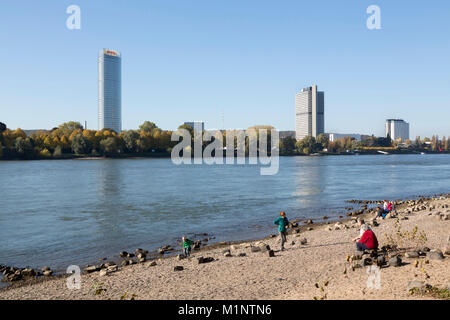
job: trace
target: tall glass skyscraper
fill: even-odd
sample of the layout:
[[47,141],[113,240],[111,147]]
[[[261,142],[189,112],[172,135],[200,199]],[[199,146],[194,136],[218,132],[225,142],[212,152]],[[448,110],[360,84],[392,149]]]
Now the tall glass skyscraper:
[[300,140],[307,136],[312,136],[316,138],[319,134],[324,133],[324,92],[318,91],[316,85],[311,86],[313,87],[304,88],[301,92],[296,95],[296,139]]
[[105,49],[100,54],[98,60],[98,124],[99,130],[106,128],[112,129],[118,133],[122,131],[121,97],[121,56],[117,51]]

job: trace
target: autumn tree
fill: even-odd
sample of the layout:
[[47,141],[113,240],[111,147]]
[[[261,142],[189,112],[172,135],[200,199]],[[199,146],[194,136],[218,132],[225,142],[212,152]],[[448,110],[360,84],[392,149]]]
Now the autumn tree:
[[70,136],[70,135],[73,131],[78,129],[83,130],[83,126],[78,122],[71,121],[67,122],[66,122],[58,126],[59,131],[63,134]]
[[280,140],[280,153],[283,154],[291,155],[294,154],[296,147],[296,140],[295,138],[291,136],[288,136]]
[[321,146],[321,144],[317,143],[315,138],[311,136],[307,136],[302,139],[296,143],[296,146],[299,152],[305,154],[311,154],[316,152],[320,150]]
[[124,141],[124,145],[127,151],[132,153],[138,151],[137,144],[137,142],[140,137],[139,133],[133,130],[129,130],[121,133],[120,136],[123,140]]
[[78,134],[72,138],[71,148],[73,153],[78,154],[87,154],[91,153],[92,147],[90,141],[81,134]]
[[15,151],[21,156],[28,158],[32,158],[34,153],[34,146],[32,140],[29,138],[24,138],[20,136],[16,138],[14,146],[15,147]]
[[100,141],[100,148],[103,154],[107,156],[117,155],[115,154],[119,153],[119,145],[116,137],[109,137]]
[[154,123],[149,121],[145,121],[142,125],[139,126],[139,130],[142,131],[149,133],[147,132],[151,132],[155,129],[158,128],[156,124]]

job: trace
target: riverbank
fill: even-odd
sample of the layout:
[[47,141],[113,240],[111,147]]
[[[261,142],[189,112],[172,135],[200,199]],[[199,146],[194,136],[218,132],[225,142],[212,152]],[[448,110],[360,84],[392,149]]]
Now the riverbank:
[[[126,153],[110,155],[87,155],[71,154],[67,153],[57,157],[38,157],[40,156],[25,158],[27,157],[8,157],[6,156],[0,157],[0,161],[27,161],[50,160],[90,160],[113,159],[135,159],[158,158],[171,158],[171,152],[156,152],[154,153],[134,153],[128,154]],[[440,152],[421,149],[417,150],[401,149],[392,149],[386,150],[380,147],[379,149],[363,150],[344,152],[337,153],[327,152],[321,152],[312,154],[290,153],[284,153],[280,152],[279,156],[292,157],[300,156],[298,157],[321,156],[339,156],[362,155],[406,155],[429,154],[437,154],[446,155],[450,154],[450,151],[444,151]],[[225,150],[223,157],[226,157]],[[238,157],[235,152],[235,157]]]
[[[287,251],[278,251],[279,243],[278,237],[240,243],[235,245],[221,244],[194,251],[191,258],[180,260],[176,257],[157,259],[119,268],[114,272],[95,272],[81,275],[81,290],[67,290],[65,276],[49,280],[0,290],[0,299],[117,299],[134,297],[134,299],[309,299],[325,297],[329,299],[423,299],[431,296],[411,295],[408,291],[408,283],[415,280],[443,289],[449,285],[450,263],[449,251],[441,260],[433,257],[406,258],[403,251],[394,252],[402,257],[402,265],[398,267],[384,265],[380,270],[380,289],[367,289],[367,267],[352,269],[354,265],[346,261],[346,256],[354,255],[355,249],[351,239],[358,234],[358,229],[352,221],[356,216],[338,223],[308,224],[293,229],[288,236]],[[448,241],[450,226],[449,214],[450,198],[446,197],[427,199],[402,203],[397,209],[401,231],[412,231],[415,226],[426,235],[426,240],[422,245],[432,249],[444,249]],[[396,219],[377,220],[379,225],[373,227],[381,245],[387,244],[388,235],[394,235],[397,230]],[[199,263],[199,257],[212,257],[214,261],[206,263]],[[359,214],[371,223],[374,213]],[[272,258],[266,250],[267,245],[275,251]],[[321,287],[328,280],[323,292],[315,286],[318,281]],[[183,267],[182,271],[174,271],[176,267]],[[416,267],[416,260],[421,264]]]

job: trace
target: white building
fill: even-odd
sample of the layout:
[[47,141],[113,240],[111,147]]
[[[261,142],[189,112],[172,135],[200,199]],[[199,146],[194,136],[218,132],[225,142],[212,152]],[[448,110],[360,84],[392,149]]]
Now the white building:
[[105,49],[100,54],[98,60],[98,124],[99,130],[106,128],[112,129],[118,133],[122,131],[121,93],[121,56],[117,51]]
[[317,137],[319,134],[324,133],[324,92],[317,91],[317,86],[313,85],[312,87],[304,88],[301,92],[296,95],[296,139],[300,140],[307,136]]
[[409,139],[409,123],[408,123],[403,120],[399,119],[387,119],[386,122],[385,127],[386,131],[385,136],[390,136],[392,140],[396,140],[399,138],[401,138],[403,142]]
[[191,122],[184,122],[184,125],[188,125],[195,129],[196,127],[200,129],[202,131],[206,130],[205,129],[205,127],[204,122],[200,121],[193,121]]
[[361,134],[344,134],[334,133],[330,133],[328,134],[329,138],[329,141],[333,142],[338,139],[348,137],[353,138],[357,141],[361,141]]

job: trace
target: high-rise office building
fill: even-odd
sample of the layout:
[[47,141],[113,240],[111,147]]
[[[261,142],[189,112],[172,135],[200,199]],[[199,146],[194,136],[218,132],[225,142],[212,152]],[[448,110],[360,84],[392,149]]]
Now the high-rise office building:
[[387,118],[385,126],[386,132],[385,134],[387,138],[388,135],[394,140],[401,138],[403,142],[409,139],[409,123],[408,123],[403,120],[399,119],[388,119]]
[[296,95],[296,139],[299,140],[307,136],[317,137],[319,134],[324,133],[324,92],[317,91],[317,86],[313,85],[312,87],[304,88],[301,92]]
[[205,129],[204,124],[204,122],[198,121],[194,121],[190,122],[184,122],[185,125],[188,125],[192,127],[193,128],[197,127],[196,126],[202,131],[206,130]]
[[106,128],[112,129],[118,133],[122,132],[121,88],[121,56],[117,51],[105,49],[100,54],[98,60],[98,124],[99,130]]

